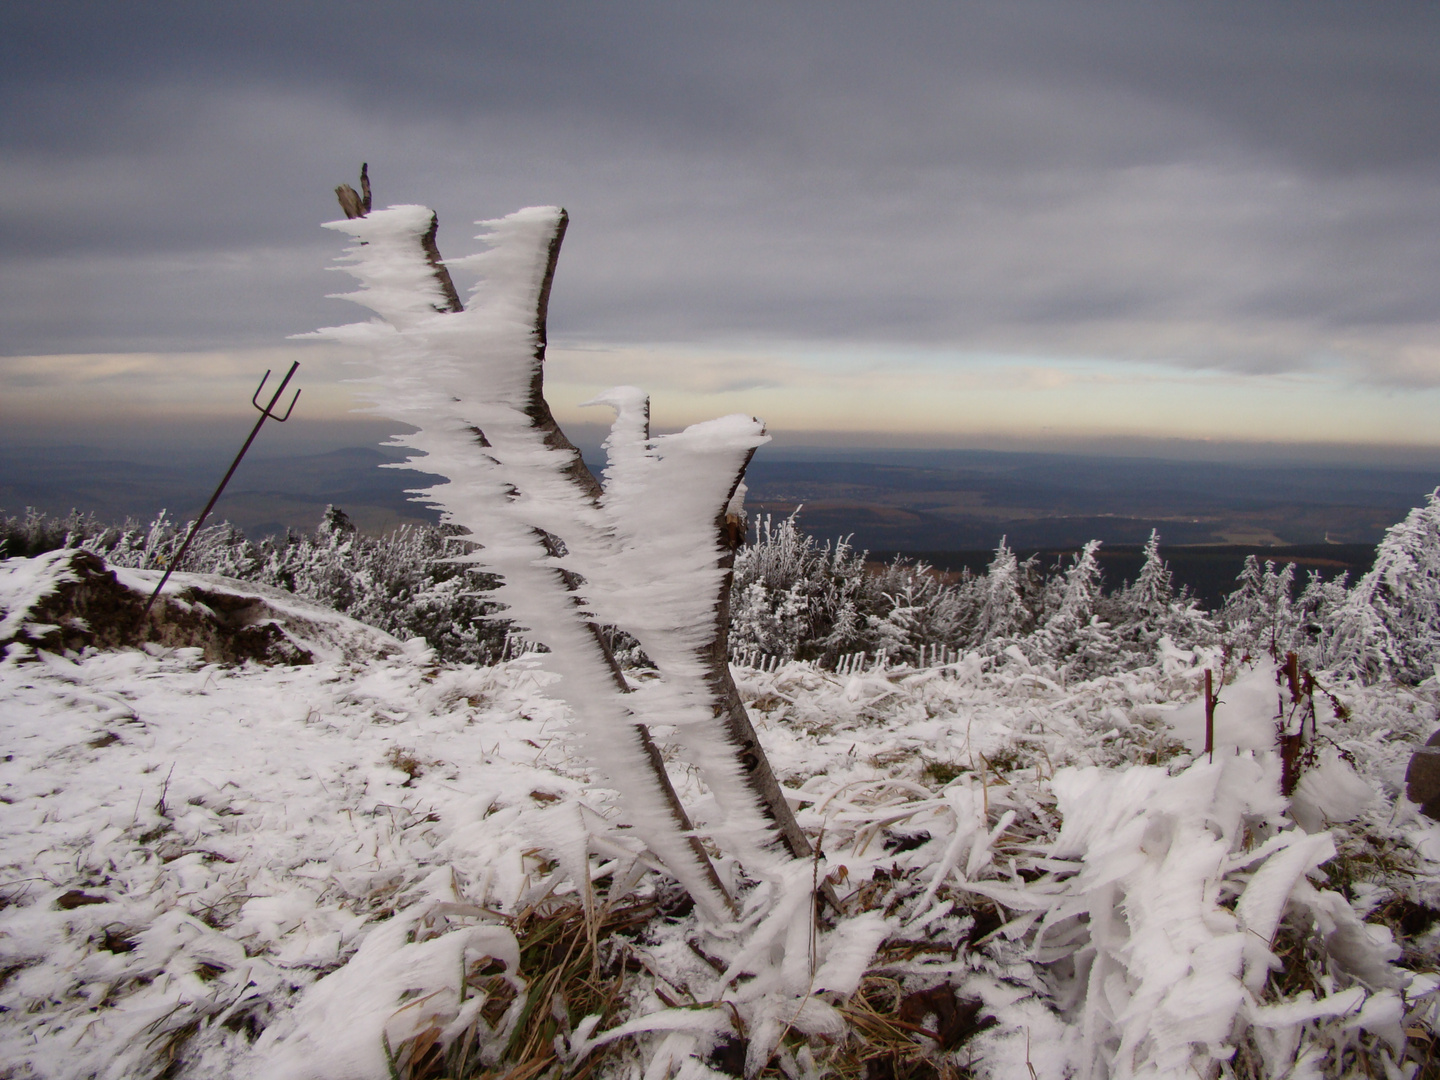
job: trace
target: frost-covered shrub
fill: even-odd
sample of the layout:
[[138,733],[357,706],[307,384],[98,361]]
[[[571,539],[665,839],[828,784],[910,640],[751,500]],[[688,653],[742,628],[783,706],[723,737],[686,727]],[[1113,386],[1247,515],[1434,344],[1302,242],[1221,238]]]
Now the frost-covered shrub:
[[[1211,617],[1184,589],[1177,593],[1153,531],[1137,579],[1107,593],[1093,542],[1070,560],[1045,569],[1035,556],[1022,562],[1002,539],[985,573],[947,582],[926,565],[900,559],[876,569],[844,539],[823,545],[800,529],[797,517],[758,520],[753,540],[737,552],[731,599],[731,642],[736,650],[830,665],[857,651],[907,664],[935,646],[992,656],[1017,643],[1029,661],[1081,679],[1155,664],[1163,648],[1195,649],[1225,643],[1235,655],[1296,652],[1309,666],[1372,682],[1388,677],[1415,683],[1431,676],[1440,660],[1440,495],[1439,491],[1385,534],[1372,570],[1353,586],[1312,572],[1297,597],[1294,565],[1248,558],[1234,591]],[[380,538],[360,535],[342,512],[331,506],[314,534],[296,531],[252,543],[227,522],[201,530],[181,567],[281,587],[403,637],[423,636],[445,660],[486,663],[500,656],[507,628],[484,595],[493,580],[454,561],[464,548],[454,529],[409,525]],[[24,516],[0,518],[0,557],[31,556],[59,547],[85,547],[117,566],[164,567],[178,550],[188,526],[160,514],[148,525],[108,526],[76,511],[61,519],[30,510]],[[619,633],[613,650],[629,666],[649,663],[637,642]]]
[[1017,644],[1030,662],[1079,678],[1155,664],[1162,639],[1181,650],[1212,645],[1219,639],[1214,625],[1188,594],[1175,594],[1154,534],[1146,548],[1146,560],[1137,581],[1107,595],[1097,555],[1099,542],[1091,542],[1066,565],[1064,559],[1047,571],[1036,555],[1022,562],[1002,537],[986,572],[947,582],[927,565],[898,559],[882,568],[866,569],[865,558],[843,540],[823,546],[802,531],[794,515],[778,523],[768,518],[758,521],[754,540],[737,554],[732,606],[732,641],[738,651],[754,649],[768,656],[833,663],[838,657],[861,651],[900,663],[917,662],[924,650],[943,648],[994,656]]
[[1278,571],[1273,560],[1267,560],[1262,570],[1257,556],[1249,555],[1238,578],[1240,587],[1227,598],[1220,613],[1225,635],[1232,649],[1238,652],[1267,653],[1273,657],[1280,657],[1297,646],[1296,635],[1300,622],[1293,601],[1295,563],[1288,563]]
[[822,545],[800,529],[795,514],[777,523],[770,516],[757,520],[754,541],[737,552],[731,598],[731,644],[737,649],[757,649],[767,655],[834,663],[840,656],[862,651],[901,662],[916,661],[923,646],[963,647],[971,640],[976,609],[971,580],[966,576],[959,585],[945,584],[929,565],[897,559],[875,573],[866,569],[865,552],[858,552],[844,539]]
[[23,517],[0,517],[0,558],[31,557],[59,548],[79,546],[83,538],[102,532],[106,528],[94,519],[93,515],[82,515],[74,509],[64,518],[51,517],[33,508],[27,508]]
[[403,638],[424,637],[443,659],[461,662],[488,662],[498,659],[505,638],[505,626],[491,618],[497,607],[481,595],[493,585],[493,579],[454,561],[465,552],[455,530],[442,527],[406,525],[377,538],[360,534],[342,511],[329,506],[315,534],[289,532],[281,543],[269,538],[260,545],[261,567],[249,578],[284,588]]
[[831,661],[842,654],[862,650],[874,651],[880,637],[870,617],[882,615],[879,590],[867,578],[863,552],[856,552],[844,539],[821,547],[813,537],[801,531],[795,514],[777,523],[768,515],[756,521],[755,539],[736,554],[731,597],[731,644],[737,648],[753,648],[788,659],[816,659]]
[[976,619],[976,605],[972,578],[966,576],[956,585],[945,584],[929,565],[922,562],[911,563],[898,558],[871,578],[870,585],[879,595],[881,610],[866,617],[876,639],[875,650],[901,662],[916,662],[922,649],[935,647],[960,648],[967,645]]

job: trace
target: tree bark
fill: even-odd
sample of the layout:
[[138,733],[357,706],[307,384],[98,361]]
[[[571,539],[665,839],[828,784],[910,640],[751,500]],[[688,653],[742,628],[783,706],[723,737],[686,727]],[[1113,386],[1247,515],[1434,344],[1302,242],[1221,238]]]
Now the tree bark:
[[[744,539],[744,525],[727,517],[726,510],[748,467],[753,450],[737,475],[734,485],[716,520],[724,551],[719,565],[725,572],[717,601],[714,634],[704,656],[707,667],[707,678],[719,720],[742,768],[747,783],[773,820],[787,849],[794,858],[805,860],[815,857],[815,853],[799,825],[768,760],[730,672],[728,641],[730,622],[730,601],[735,554]],[[820,885],[821,895],[834,911],[841,912],[841,905],[832,885],[827,880]]]

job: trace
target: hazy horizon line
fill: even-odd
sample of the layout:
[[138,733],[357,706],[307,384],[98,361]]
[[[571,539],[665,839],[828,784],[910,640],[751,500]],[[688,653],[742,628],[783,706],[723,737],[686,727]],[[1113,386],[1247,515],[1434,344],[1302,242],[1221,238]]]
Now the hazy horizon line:
[[[790,458],[839,460],[844,454],[971,453],[1031,454],[1266,465],[1329,466],[1430,469],[1440,467],[1440,446],[1367,442],[1167,438],[1118,434],[1044,437],[998,434],[941,435],[931,432],[893,432],[812,429],[771,431],[772,440],[757,453],[773,460]],[[204,421],[58,425],[48,422],[18,427],[11,423],[0,437],[0,448],[7,451],[84,450],[122,461],[127,452],[142,460],[190,452],[208,457],[234,453],[254,419],[239,413],[233,418],[207,417]],[[256,458],[304,456],[366,446],[382,450],[393,435],[403,432],[407,425],[375,418],[295,419],[285,426],[268,425],[249,454]],[[609,431],[608,424],[567,422],[563,427],[588,460],[603,460],[602,444]],[[656,436],[673,430],[656,427]]]

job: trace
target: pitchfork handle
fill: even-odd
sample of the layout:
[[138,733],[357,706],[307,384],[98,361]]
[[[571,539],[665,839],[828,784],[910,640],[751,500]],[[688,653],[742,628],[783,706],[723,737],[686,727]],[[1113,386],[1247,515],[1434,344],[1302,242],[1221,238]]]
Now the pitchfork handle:
[[259,387],[252,397],[252,402],[261,414],[250,434],[236,456],[217,488],[193,525],[180,550],[167,567],[163,576],[145,606],[142,616],[147,613],[160,594],[176,566],[180,564],[207,516],[211,511],[266,420],[272,418],[281,423],[288,419],[299,396],[299,389],[283,417],[274,416],[274,409],[289,382],[298,368],[298,361],[294,361],[289,371],[279,385],[268,405],[261,409],[258,398],[270,374],[268,368]]

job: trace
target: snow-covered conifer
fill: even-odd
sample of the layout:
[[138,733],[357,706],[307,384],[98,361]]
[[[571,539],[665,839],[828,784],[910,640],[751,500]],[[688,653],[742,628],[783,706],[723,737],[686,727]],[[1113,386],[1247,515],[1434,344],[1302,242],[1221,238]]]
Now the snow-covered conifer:
[[[1160,553],[1160,537],[1157,530],[1153,530],[1144,548],[1142,567],[1135,581],[1117,592],[1108,606],[1114,621],[1117,640],[1127,657],[1122,663],[1129,668],[1154,662],[1156,651],[1163,638],[1170,646],[1187,649],[1218,644],[1219,631],[1214,621],[1187,590],[1175,592],[1172,573]],[[1263,583],[1264,576],[1257,563],[1248,563],[1246,573],[1253,571],[1258,581]]]
[[1089,623],[1102,593],[1102,573],[1096,553],[1102,543],[1098,540],[1091,540],[1075,556],[1071,566],[1065,571],[1057,609],[1047,619],[1045,626],[1057,634],[1063,635]]
[[1142,566],[1135,582],[1122,591],[1121,603],[1130,618],[1157,620],[1166,614],[1174,598],[1172,574],[1160,554],[1158,530],[1153,530],[1144,548]]
[[1413,683],[1434,675],[1440,660],[1440,488],[1428,495],[1426,505],[1413,509],[1403,521],[1389,528],[1378,546],[1373,568],[1356,583],[1336,617],[1324,651],[1326,664],[1372,681],[1386,675]]
[[1323,665],[1324,644],[1346,600],[1348,572],[1327,580],[1320,571],[1311,570],[1306,584],[1294,605],[1296,625],[1295,647],[1312,666]]
[[1052,665],[1068,676],[1086,678],[1116,667],[1119,647],[1111,625],[1097,614],[1103,600],[1102,573],[1096,554],[1101,541],[1091,540],[1075,555],[1070,566],[1056,580],[1054,607],[1043,624],[1028,637],[1022,647],[1033,661]]
[[985,575],[978,583],[980,599],[973,635],[976,644],[995,640],[1015,637],[1029,629],[1031,622],[1031,615],[1022,598],[1020,584],[1020,569],[1017,555],[1007,546],[1006,538],[1002,537]]
[[1241,573],[1238,577],[1239,587],[1225,601],[1221,613],[1226,636],[1233,648],[1282,656],[1293,647],[1298,620],[1293,601],[1295,563],[1288,563],[1278,571],[1274,560],[1267,560],[1263,567],[1254,554],[1247,556]]

